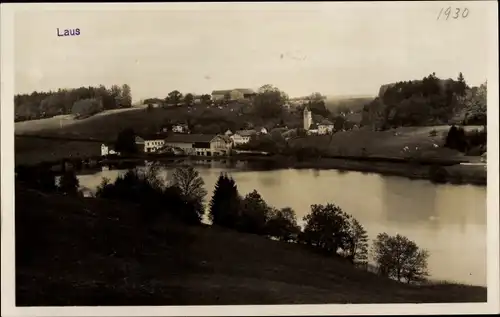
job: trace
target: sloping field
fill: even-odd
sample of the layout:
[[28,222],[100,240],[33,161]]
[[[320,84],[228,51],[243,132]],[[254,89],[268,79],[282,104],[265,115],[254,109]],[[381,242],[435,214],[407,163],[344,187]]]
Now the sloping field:
[[[294,140],[295,144],[310,145],[314,145],[324,149],[328,149],[332,155],[362,155],[364,147],[366,155],[397,157],[403,157],[411,155],[426,157],[447,157],[464,156],[457,151],[443,148],[445,136],[450,127],[446,125],[444,126],[416,127],[403,127],[386,131],[381,131],[375,132],[368,129],[364,129],[354,130],[336,133],[331,136],[307,136],[309,137]],[[436,131],[436,135],[431,137],[430,133],[433,129]],[[472,130],[480,128],[471,126],[465,129]],[[402,150],[406,147],[408,147],[407,151]]]
[[134,107],[132,108],[116,109],[104,111],[93,116],[88,118],[79,120],[75,119],[73,115],[64,115],[56,116],[49,118],[34,120],[24,121],[15,123],[15,132],[18,134],[39,132],[47,130],[58,129],[63,129],[69,126],[77,124],[85,124],[93,121],[98,118],[110,115],[114,115],[119,113],[128,112],[132,112],[143,109],[143,107]]
[[147,227],[137,216],[139,211],[136,207],[113,201],[42,194],[16,186],[16,240],[18,244],[16,279],[16,298],[18,306],[101,305],[182,305],[359,303],[486,302],[486,288],[460,285],[438,285],[416,286],[398,283],[355,268],[340,259],[318,255],[298,245],[274,241],[261,237],[213,227],[188,227],[168,217],[155,222],[155,228]]

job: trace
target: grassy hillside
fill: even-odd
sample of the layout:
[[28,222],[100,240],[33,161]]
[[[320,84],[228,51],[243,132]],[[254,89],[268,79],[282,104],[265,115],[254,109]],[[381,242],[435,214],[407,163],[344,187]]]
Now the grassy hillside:
[[140,211],[133,206],[91,198],[74,198],[40,193],[16,186],[16,239],[17,243],[16,298],[17,306],[102,305],[166,305],[331,303],[472,302],[486,301],[486,288],[448,284],[417,286],[401,284],[355,268],[341,260],[314,254],[298,245],[272,241],[262,237],[212,227],[189,227],[167,218],[155,222],[155,227],[147,227],[138,215]]
[[[446,125],[440,126],[416,127],[402,127],[385,131],[373,131],[365,128],[336,133],[331,136],[309,136],[305,138],[293,140],[296,144],[309,145],[313,144],[318,147],[326,149],[332,154],[336,155],[340,153],[343,155],[361,155],[364,147],[367,155],[380,156],[400,157],[408,155],[420,155],[424,157],[438,157],[447,158],[459,156],[463,158],[463,154],[455,150],[444,148],[444,138],[450,127]],[[476,126],[466,126],[466,130],[482,129],[482,127]],[[401,150],[408,145],[409,151],[405,153]],[[436,133],[434,136],[430,134],[433,129]],[[435,143],[439,147],[434,147]]]

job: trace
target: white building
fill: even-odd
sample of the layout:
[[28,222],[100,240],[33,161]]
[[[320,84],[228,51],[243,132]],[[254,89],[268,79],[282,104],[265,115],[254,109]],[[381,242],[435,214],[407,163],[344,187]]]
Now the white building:
[[307,106],[304,108],[303,115],[303,127],[305,131],[309,130],[313,122],[312,113],[308,107]]
[[187,124],[177,124],[172,126],[172,132],[177,133],[189,133],[189,128]]
[[164,134],[153,134],[155,135],[141,136],[143,137],[137,136],[136,137],[136,144],[142,147],[143,147],[143,151],[146,153],[152,153],[157,152],[157,151],[165,146],[165,141],[166,135]]
[[258,129],[258,133],[263,134],[268,134],[268,130],[264,127],[262,127]]
[[101,144],[101,156],[114,155],[120,155],[120,152],[118,152],[114,150],[112,145],[106,144]]
[[328,120],[324,119],[321,123],[318,124],[318,134],[322,135],[329,134],[333,133],[334,128],[334,124]]
[[254,130],[242,130],[238,131],[232,135],[230,137],[232,141],[235,146],[245,144],[249,142],[252,136],[256,135],[258,133]]

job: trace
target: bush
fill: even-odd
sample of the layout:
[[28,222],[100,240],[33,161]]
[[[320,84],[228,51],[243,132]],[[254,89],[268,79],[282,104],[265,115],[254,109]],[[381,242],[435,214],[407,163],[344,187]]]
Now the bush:
[[117,199],[134,203],[141,206],[143,211],[141,215],[144,220],[151,222],[164,213],[168,212],[188,224],[199,224],[201,220],[200,211],[203,207],[200,202],[193,199],[189,199],[179,186],[165,186],[164,181],[158,177],[158,170],[155,164],[150,169],[145,172],[140,172],[136,169],[131,170],[116,179],[114,183],[110,183],[108,179],[104,179],[98,188],[96,193],[96,197],[108,199]]
[[437,135],[437,131],[434,129],[433,129],[429,132],[429,136],[432,137],[436,137]]
[[271,210],[258,192],[255,190],[250,193],[246,195],[241,204],[240,213],[240,217],[238,223],[238,229],[243,232],[251,233],[256,234],[265,234],[266,224],[269,219]]
[[448,179],[449,175],[447,171],[444,167],[438,165],[434,165],[429,168],[429,177],[432,182],[439,183],[446,183]]
[[69,170],[64,172],[59,181],[59,191],[65,194],[71,195],[75,195],[78,194],[79,182],[79,181],[74,171],[75,170]]
[[266,231],[268,235],[277,239],[281,241],[289,242],[290,241],[296,241],[299,234],[301,230],[297,223],[296,217],[295,213],[293,209],[287,207],[279,210],[275,209],[272,210],[268,221],[266,224]]

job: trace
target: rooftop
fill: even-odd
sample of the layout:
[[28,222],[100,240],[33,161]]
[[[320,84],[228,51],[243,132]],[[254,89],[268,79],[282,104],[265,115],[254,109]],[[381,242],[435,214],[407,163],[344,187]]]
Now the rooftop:
[[320,125],[332,125],[334,124],[330,121],[326,119],[322,120],[319,124]]
[[165,140],[166,142],[181,143],[186,143],[205,142],[209,142],[214,138],[217,136],[214,134],[170,134]]
[[242,136],[249,136],[253,135],[257,133],[256,130],[241,130],[234,133]]

